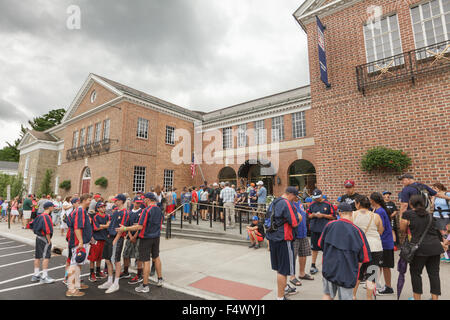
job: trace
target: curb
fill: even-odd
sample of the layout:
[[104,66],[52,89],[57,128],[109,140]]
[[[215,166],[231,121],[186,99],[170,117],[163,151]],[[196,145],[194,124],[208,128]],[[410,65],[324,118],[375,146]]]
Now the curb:
[[[199,293],[189,289],[182,287],[177,286],[166,282],[165,281],[163,287],[167,288],[167,289],[179,292],[207,300],[220,300],[222,298],[206,294]],[[34,247],[35,245],[35,241],[30,239],[26,237],[20,236],[6,232],[0,230],[0,237],[4,237],[30,245]],[[134,268],[130,266],[129,270],[136,273],[138,271]],[[52,249],[59,248],[62,253],[65,249],[60,248],[56,247]],[[65,254],[60,254],[63,256]]]

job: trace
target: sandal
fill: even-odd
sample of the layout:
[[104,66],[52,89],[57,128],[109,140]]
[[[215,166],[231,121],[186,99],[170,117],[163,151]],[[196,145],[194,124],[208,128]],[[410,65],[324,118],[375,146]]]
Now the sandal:
[[311,275],[307,274],[304,275],[306,276],[300,277],[299,278],[299,279],[304,280],[314,280],[314,279]]
[[302,285],[301,281],[296,278],[292,279],[289,281],[295,286],[300,286]]

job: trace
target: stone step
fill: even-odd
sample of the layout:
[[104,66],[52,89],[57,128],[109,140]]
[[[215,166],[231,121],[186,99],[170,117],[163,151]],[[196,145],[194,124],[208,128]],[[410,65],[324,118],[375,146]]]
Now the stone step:
[[[249,241],[242,239],[237,239],[229,237],[222,237],[210,236],[198,234],[193,234],[181,232],[175,232],[173,229],[171,234],[173,238],[178,238],[194,240],[205,242],[209,242],[222,243],[237,245],[249,245]],[[165,237],[165,231],[161,231],[162,237]]]
[[[213,229],[199,228],[189,227],[185,227],[183,224],[183,229],[179,228],[181,227],[176,227],[172,225],[172,232],[182,233],[189,234],[199,235],[215,237],[224,237],[236,239],[241,240],[246,240],[246,235],[241,235],[238,233],[231,233],[221,232]],[[162,226],[162,230],[166,230],[166,226]],[[236,232],[236,229],[232,230]]]

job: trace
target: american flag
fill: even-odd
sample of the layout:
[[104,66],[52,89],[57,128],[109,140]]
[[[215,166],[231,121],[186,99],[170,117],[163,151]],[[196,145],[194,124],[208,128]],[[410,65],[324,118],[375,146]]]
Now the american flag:
[[194,178],[196,169],[195,159],[194,156],[194,152],[192,155],[191,170],[191,174],[192,178]]

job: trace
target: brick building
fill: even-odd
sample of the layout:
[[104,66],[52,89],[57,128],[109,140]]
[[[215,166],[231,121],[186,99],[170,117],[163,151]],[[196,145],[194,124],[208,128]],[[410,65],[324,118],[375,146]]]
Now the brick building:
[[[411,0],[340,0],[316,1],[306,0],[293,15],[307,34],[311,85],[311,104],[314,122],[315,155],[318,185],[335,198],[343,190],[335,186],[341,186],[344,180],[351,177],[356,181],[358,190],[367,194],[373,190],[389,189],[398,193],[401,187],[394,173],[384,172],[369,174],[359,169],[359,163],[364,152],[369,148],[380,145],[395,149],[403,149],[412,159],[412,166],[408,170],[424,183],[439,181],[450,186],[450,1],[444,0],[423,1]],[[321,81],[318,54],[318,31],[316,15],[325,26],[325,41],[330,89]]]
[[[25,136],[19,147],[21,154],[19,172],[23,174],[29,191],[36,192],[47,167],[54,171],[55,193],[66,194],[58,185],[65,180],[71,181],[70,193],[99,192],[105,195],[142,190],[158,185],[174,186],[180,190],[183,186],[199,185],[203,182],[229,181],[239,185],[263,180],[271,193],[278,194],[288,185],[313,188],[315,184],[334,200],[343,192],[343,180],[350,178],[356,180],[358,192],[365,193],[389,189],[395,194],[401,187],[394,172],[366,173],[360,169],[361,156],[370,148],[379,145],[406,151],[414,162],[409,170],[425,183],[440,182],[450,185],[450,75],[450,2],[445,0],[421,1],[365,0],[306,0],[293,15],[308,36],[310,86],[298,88],[207,113],[191,111],[102,77],[91,74],[78,92],[61,125],[42,133],[31,131]],[[316,15],[326,27],[324,34],[330,88],[320,80]],[[195,178],[191,179],[190,164],[193,152],[199,164]],[[100,176],[109,180],[106,189],[94,184]]]

